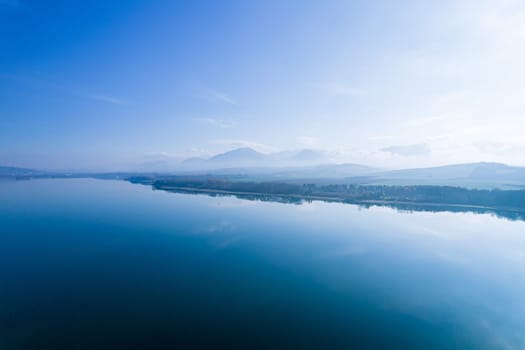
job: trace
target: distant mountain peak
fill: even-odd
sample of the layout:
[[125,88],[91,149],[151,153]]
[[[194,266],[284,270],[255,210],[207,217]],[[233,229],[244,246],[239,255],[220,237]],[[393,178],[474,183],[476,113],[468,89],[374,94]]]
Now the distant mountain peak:
[[262,159],[265,155],[259,152],[258,152],[251,148],[247,147],[242,147],[218,154],[210,158],[211,161],[253,161]]

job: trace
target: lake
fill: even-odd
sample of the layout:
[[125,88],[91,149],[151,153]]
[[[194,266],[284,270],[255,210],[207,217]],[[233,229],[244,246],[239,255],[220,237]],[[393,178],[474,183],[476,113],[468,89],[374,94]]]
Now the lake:
[[348,204],[320,202],[294,204],[165,192],[121,181],[80,179],[62,180],[0,181],[0,350],[39,349],[365,349],[525,349],[525,221],[502,219],[491,214],[440,212],[405,212],[383,207],[364,208]]

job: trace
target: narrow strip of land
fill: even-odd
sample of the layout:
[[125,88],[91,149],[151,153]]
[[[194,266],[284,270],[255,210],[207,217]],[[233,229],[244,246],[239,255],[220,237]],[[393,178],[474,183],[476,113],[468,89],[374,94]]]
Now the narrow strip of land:
[[525,213],[525,208],[504,208],[492,206],[465,204],[450,203],[444,202],[438,203],[432,202],[392,200],[369,199],[363,200],[347,198],[336,196],[309,195],[303,194],[275,193],[271,193],[248,191],[222,190],[218,189],[192,187],[184,186],[156,186],[155,189],[174,192],[189,193],[218,194],[226,195],[243,196],[272,197],[290,198],[304,200],[316,200],[330,202],[343,202],[355,204],[380,205],[380,206],[389,205],[415,205],[429,207],[445,207],[488,210],[504,210],[510,212]]

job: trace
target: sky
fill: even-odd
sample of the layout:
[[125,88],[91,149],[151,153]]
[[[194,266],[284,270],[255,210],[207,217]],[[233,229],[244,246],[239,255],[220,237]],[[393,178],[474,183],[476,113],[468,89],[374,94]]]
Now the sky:
[[525,166],[525,2],[518,0],[389,1],[364,0],[158,1],[88,0],[84,1],[0,0],[0,165],[61,169],[125,170],[155,159],[205,156],[240,147],[251,147],[264,153],[307,148],[327,151],[341,161],[391,168],[415,167],[467,162],[490,161]]

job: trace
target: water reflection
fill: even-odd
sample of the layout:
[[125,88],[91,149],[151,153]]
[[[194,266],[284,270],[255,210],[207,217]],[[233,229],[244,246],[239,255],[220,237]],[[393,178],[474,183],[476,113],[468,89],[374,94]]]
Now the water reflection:
[[350,201],[341,200],[315,199],[302,198],[299,196],[259,195],[251,194],[230,194],[211,192],[187,190],[160,190],[165,192],[205,195],[211,197],[227,197],[232,196],[236,198],[252,201],[282,203],[299,205],[316,201],[343,203],[348,204],[357,205],[361,208],[368,209],[374,207],[385,207],[394,209],[402,213],[425,212],[437,213],[441,212],[462,213],[489,214],[497,217],[515,221],[525,221],[525,211],[517,209],[514,210],[505,208],[489,208],[476,206],[454,205],[430,204],[431,203],[420,204],[412,203],[380,202],[358,203]]
[[407,216],[384,206],[363,207],[317,201],[303,201],[301,205],[283,205],[271,197],[238,199],[233,197],[174,194],[122,182],[87,180],[44,180],[0,185],[0,350],[125,349],[444,349],[525,349],[525,221],[502,220],[490,215],[475,215],[471,213],[416,211]]

